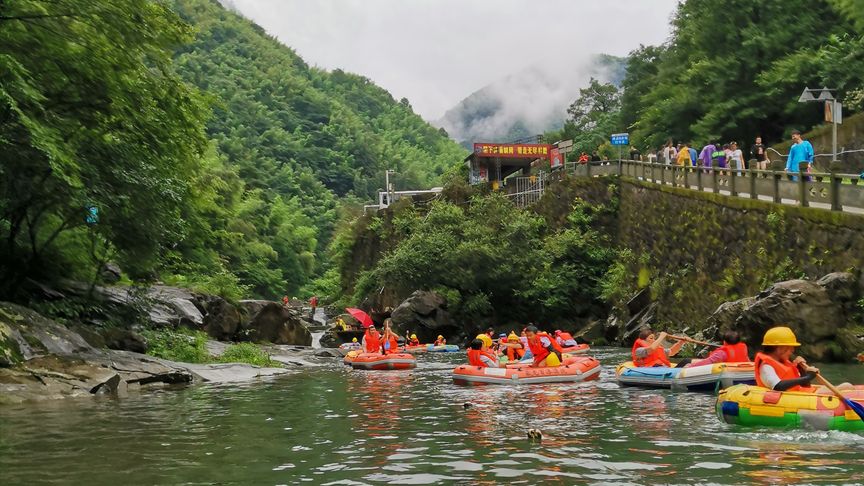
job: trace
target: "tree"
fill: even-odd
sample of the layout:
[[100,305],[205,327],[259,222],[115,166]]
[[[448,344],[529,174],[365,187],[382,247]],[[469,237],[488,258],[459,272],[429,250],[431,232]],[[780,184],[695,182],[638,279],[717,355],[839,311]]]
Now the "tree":
[[581,132],[590,131],[595,129],[617,113],[620,107],[620,93],[618,88],[610,83],[601,83],[596,79],[592,77],[587,88],[580,89],[580,96],[568,107],[567,112],[570,116],[569,121],[574,125],[574,129]]
[[5,240],[0,279],[7,288],[14,288],[24,276],[43,270],[43,257],[63,233],[84,230],[86,207],[97,207],[100,221],[89,229],[92,238],[107,242],[121,253],[129,270],[147,271],[162,247],[182,237],[184,226],[178,211],[189,192],[187,174],[196,173],[198,160],[206,145],[203,127],[206,109],[199,95],[174,74],[171,67],[172,48],[188,39],[189,29],[165,4],[143,0],[107,1],[77,0],[24,0],[0,5],[0,214],[0,234]]

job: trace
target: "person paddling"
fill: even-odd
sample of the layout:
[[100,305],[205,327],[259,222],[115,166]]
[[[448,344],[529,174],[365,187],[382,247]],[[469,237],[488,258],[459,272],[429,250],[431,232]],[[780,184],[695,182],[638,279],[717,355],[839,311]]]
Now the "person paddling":
[[434,346],[441,346],[446,345],[446,339],[442,336],[444,335],[439,335],[435,341],[434,342]]
[[[757,353],[755,359],[755,381],[758,386],[778,391],[802,391],[820,394],[832,394],[831,389],[822,386],[811,387],[810,383],[819,375],[819,369],[809,365],[803,357],[799,356],[791,359],[796,347],[801,346],[794,333],[789,327],[777,326],[766,331],[762,344],[762,351]],[[848,383],[844,383],[836,387],[840,391],[854,388]]]
[[390,326],[391,322],[389,318],[384,322],[384,335],[382,341],[382,354],[392,354],[400,352],[398,345],[398,339],[396,334],[392,330]]
[[411,334],[408,343],[408,345],[413,346],[419,346],[420,342],[416,334]]
[[727,331],[723,337],[723,345],[711,352],[707,358],[700,360],[692,361],[684,367],[690,367],[701,366],[718,363],[730,363],[749,362],[750,360],[746,343],[741,341],[740,334],[734,331]]
[[524,330],[528,339],[528,346],[531,351],[534,358],[532,367],[557,367],[563,362],[562,349],[554,339],[546,333],[541,333],[536,326],[529,326]]
[[[643,328],[635,342],[631,350],[631,355],[634,365],[638,367],[658,367],[656,366],[677,367],[669,361],[669,357],[675,356],[681,349],[686,341],[680,340],[671,346],[668,351],[662,346],[668,336],[664,331],[656,336],[650,328]],[[690,360],[680,362],[678,366],[683,366],[689,363]]]

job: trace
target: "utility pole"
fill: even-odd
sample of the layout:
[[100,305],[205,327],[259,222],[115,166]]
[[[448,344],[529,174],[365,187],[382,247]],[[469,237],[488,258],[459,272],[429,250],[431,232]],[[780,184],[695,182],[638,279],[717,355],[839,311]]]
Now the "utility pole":
[[387,195],[387,206],[389,207],[393,202],[394,192],[389,179],[390,174],[395,174],[396,172],[392,170],[388,169],[385,172],[385,188]]
[[[836,162],[838,154],[837,147],[837,126],[842,123],[842,105],[839,100],[835,98],[832,92],[837,91],[836,89],[830,89],[826,88],[818,89],[811,89],[805,88],[798,100],[800,102],[825,102],[825,121],[832,123],[832,162]],[[818,93],[818,97],[814,95]]]

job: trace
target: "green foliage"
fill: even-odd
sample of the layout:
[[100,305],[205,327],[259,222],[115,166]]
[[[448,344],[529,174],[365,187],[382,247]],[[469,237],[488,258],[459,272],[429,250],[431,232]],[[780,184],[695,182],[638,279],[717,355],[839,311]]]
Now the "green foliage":
[[[554,131],[544,134],[544,139],[549,142],[572,139],[574,148],[570,155],[571,160],[576,160],[581,152],[590,153],[595,151],[608,140],[610,134],[618,130],[621,98],[621,93],[617,87],[610,83],[601,83],[592,77],[589,86],[580,90],[580,97],[569,106],[567,111],[570,116],[560,131]],[[617,151],[611,155],[611,145],[602,154],[608,156],[617,156]]]
[[415,207],[406,207],[397,214],[380,222],[367,218],[364,226],[355,230],[355,237],[368,243],[372,232],[381,238],[386,228],[398,228],[398,233],[391,233],[396,242],[372,267],[359,273],[353,295],[355,303],[379,295],[384,290],[403,297],[417,289],[433,290],[447,299],[449,308],[456,318],[465,322],[525,322],[538,320],[568,322],[601,314],[606,305],[598,298],[600,282],[614,254],[610,241],[593,228],[597,219],[607,211],[577,200],[563,226],[553,231],[548,229],[544,217],[536,213],[516,208],[505,196],[496,193],[485,197],[475,196],[466,206],[447,201],[434,201],[422,218]]
[[194,331],[184,328],[174,330],[162,328],[160,329],[146,329],[141,332],[148,344],[148,354],[164,359],[188,363],[205,363],[213,361],[206,348],[207,335],[200,331]]
[[266,367],[279,365],[279,363],[270,359],[270,356],[259,347],[252,343],[244,342],[230,345],[219,357],[217,361],[227,363],[245,363],[257,366]]

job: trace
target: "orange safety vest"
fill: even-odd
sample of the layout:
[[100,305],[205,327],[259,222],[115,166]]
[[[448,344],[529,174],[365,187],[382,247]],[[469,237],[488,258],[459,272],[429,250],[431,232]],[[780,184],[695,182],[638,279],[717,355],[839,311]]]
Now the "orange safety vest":
[[366,353],[374,353],[379,352],[381,344],[380,335],[376,330],[371,332],[368,328],[365,333]]
[[446,339],[441,340],[437,339],[436,339],[434,343],[435,346],[444,345],[446,344]]
[[517,348],[507,347],[507,353],[508,361],[515,361],[521,359],[524,355],[526,351],[522,348]]
[[492,355],[490,352],[481,350],[469,349],[467,352],[469,364],[473,366],[484,367],[490,367],[480,359],[484,355],[497,362],[497,356]]
[[750,362],[747,345],[743,342],[738,343],[733,345],[724,343],[717,351],[724,351],[727,357],[723,362],[729,363]]
[[410,346],[416,346],[420,345],[420,343],[419,339],[411,339],[409,343]]
[[[797,366],[790,361],[781,362],[762,352],[758,352],[755,357],[755,381],[758,386],[766,388],[771,388],[762,381],[760,370],[762,364],[768,364],[774,369],[781,381],[790,379],[799,378],[801,375]],[[804,388],[797,385],[790,388],[785,391],[799,391]]]
[[541,332],[536,334],[534,339],[529,339],[528,344],[534,358],[534,363],[537,364],[545,360],[549,353],[548,349],[543,347],[541,343],[541,337],[547,337],[550,341],[553,348],[560,353],[564,352],[561,347],[555,339],[544,332]]
[[640,367],[652,367],[658,365],[671,366],[671,363],[668,358],[665,351],[662,346],[658,347],[653,353],[644,358],[637,357],[636,350],[640,348],[646,348],[651,345],[641,338],[637,338],[631,350],[632,360],[635,366]]
[[[390,346],[389,350],[385,350],[385,354],[391,354],[398,353],[400,352],[397,339],[396,338],[391,336],[389,340]],[[383,347],[383,342],[382,345]]]

